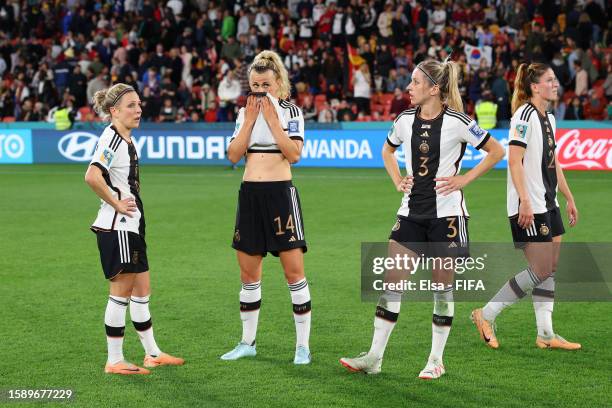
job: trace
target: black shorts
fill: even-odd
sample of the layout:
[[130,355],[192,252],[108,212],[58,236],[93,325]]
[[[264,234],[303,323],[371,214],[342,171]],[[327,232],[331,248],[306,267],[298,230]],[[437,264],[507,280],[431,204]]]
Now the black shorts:
[[98,231],[94,231],[97,236],[97,241],[100,254],[100,258],[104,274],[106,279],[111,279],[120,273],[141,273],[149,270],[146,248],[146,243],[143,237],[136,233],[125,231],[112,231],[108,232]]
[[509,218],[510,225],[515,248],[523,249],[527,242],[552,242],[553,237],[561,235],[565,233],[562,219],[560,209],[557,207],[547,212],[539,214],[534,214],[534,223],[528,228],[524,229],[518,225],[518,214]]
[[398,215],[396,222],[391,231],[389,238],[401,244],[419,255],[423,254],[429,257],[465,257],[469,256],[468,218],[463,216],[454,216],[431,219],[425,219],[410,217],[406,217]]
[[259,255],[266,256],[268,251],[277,257],[279,252],[296,248],[302,248],[303,252],[307,252],[299,195],[297,190],[290,181],[279,181],[277,182],[243,182],[240,187],[232,247],[251,255]]

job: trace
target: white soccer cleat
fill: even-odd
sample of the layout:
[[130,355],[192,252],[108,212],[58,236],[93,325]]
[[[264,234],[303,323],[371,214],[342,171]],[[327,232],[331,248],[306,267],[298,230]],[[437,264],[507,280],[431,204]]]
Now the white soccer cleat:
[[357,372],[361,371],[367,374],[377,374],[381,372],[382,361],[382,357],[377,357],[366,352],[362,352],[358,357],[354,358],[344,358],[344,357],[339,360],[342,365],[351,371]]
[[222,361],[223,360],[229,361],[232,360],[237,360],[246,357],[252,357],[256,356],[256,349],[255,345],[251,345],[241,342],[240,342],[234,349],[226,353],[220,357]]
[[428,380],[441,378],[440,377],[445,374],[445,369],[443,364],[441,360],[435,359],[431,359],[433,360],[429,360],[426,366],[420,373],[418,378]]

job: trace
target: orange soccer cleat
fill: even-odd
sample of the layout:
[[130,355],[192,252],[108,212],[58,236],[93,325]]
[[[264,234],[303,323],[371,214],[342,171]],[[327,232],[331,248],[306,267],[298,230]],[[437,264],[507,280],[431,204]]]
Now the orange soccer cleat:
[[558,335],[555,335],[548,339],[538,336],[536,340],[536,344],[538,348],[543,349],[552,349],[573,350],[577,350],[581,349],[581,344],[577,343],[570,342]]
[[144,367],[150,368],[159,366],[164,365],[184,365],[184,359],[172,356],[166,353],[162,353],[157,356],[146,355],[144,359]]
[[494,349],[499,348],[499,344],[496,337],[495,332],[494,325],[490,322],[485,319],[482,314],[482,309],[479,308],[472,311],[471,316],[471,321],[475,324],[480,336],[485,342],[488,346]]
[[135,365],[126,361],[120,361],[114,364],[107,363],[105,367],[105,373],[110,374],[132,375],[139,374],[141,375],[146,374],[150,374],[150,371],[141,367]]

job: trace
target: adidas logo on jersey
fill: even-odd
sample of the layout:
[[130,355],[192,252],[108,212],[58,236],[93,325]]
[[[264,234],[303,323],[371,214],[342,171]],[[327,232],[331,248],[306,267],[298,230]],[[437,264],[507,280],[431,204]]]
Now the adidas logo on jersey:
[[424,133],[420,135],[420,136],[424,138],[428,138],[429,136],[428,132],[426,130]]
[[122,217],[120,221],[122,223],[126,223],[126,218],[124,217]]
[[295,236],[293,236],[287,241],[291,242],[295,242],[296,240]]

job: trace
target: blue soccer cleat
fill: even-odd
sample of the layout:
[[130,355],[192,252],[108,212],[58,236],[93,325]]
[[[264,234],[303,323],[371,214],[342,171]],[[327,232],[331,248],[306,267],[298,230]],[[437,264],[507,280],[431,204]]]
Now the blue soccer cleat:
[[244,357],[251,357],[256,356],[256,346],[247,344],[242,342],[240,342],[234,349],[226,353],[220,357],[223,360],[237,360]]
[[303,365],[310,364],[311,362],[311,355],[309,349],[304,346],[298,346],[296,349],[294,360],[294,364],[299,365]]

